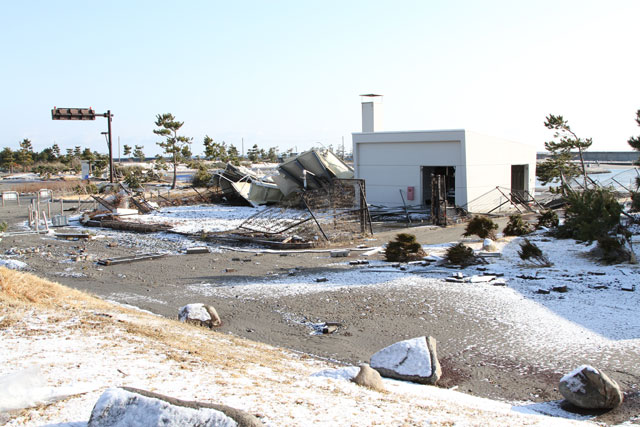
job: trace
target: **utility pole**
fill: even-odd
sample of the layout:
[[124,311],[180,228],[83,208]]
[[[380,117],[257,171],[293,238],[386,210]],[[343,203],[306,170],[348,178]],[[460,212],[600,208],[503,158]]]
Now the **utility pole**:
[[118,136],[118,162],[120,165],[121,161],[121,155],[120,140],[120,136]]
[[114,173],[113,157],[112,148],[112,131],[111,126],[112,116],[110,110],[107,110],[107,113],[104,114],[103,117],[107,117],[108,121],[108,143],[109,153],[110,175],[110,183],[113,183]]

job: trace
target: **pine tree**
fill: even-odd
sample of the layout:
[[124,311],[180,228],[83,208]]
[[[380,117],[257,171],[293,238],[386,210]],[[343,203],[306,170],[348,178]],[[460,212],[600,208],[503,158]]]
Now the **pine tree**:
[[26,171],[28,166],[33,165],[33,149],[31,141],[27,137],[19,143],[20,147],[18,154],[18,163],[23,166],[23,171]]
[[204,155],[206,159],[210,160],[226,162],[228,158],[226,145],[224,141],[221,143],[214,142],[212,138],[206,135],[203,142],[205,149]]
[[142,145],[135,145],[135,149],[133,153],[134,157],[138,159],[139,162],[144,162],[145,158],[145,155],[143,151],[144,146]]
[[157,142],[157,145],[163,148],[165,154],[170,155],[173,168],[173,174],[172,189],[175,189],[177,178],[177,164],[182,160],[183,154],[183,147],[188,146],[193,139],[185,136],[179,136],[178,132],[185,122],[178,122],[171,113],[157,114],[155,125],[159,128],[152,131],[156,134],[166,138],[165,141]]
[[10,173],[13,173],[13,169],[16,163],[16,158],[15,154],[9,147],[5,147],[0,153],[0,165],[4,168],[9,169]]
[[131,155],[132,149],[130,145],[124,144],[123,147],[123,155],[127,157],[128,157]]
[[[584,187],[587,188],[587,178],[583,155],[583,151],[589,148],[592,144],[592,138],[581,139],[571,129],[566,120],[561,116],[547,115],[544,125],[549,129],[554,130],[554,138],[559,140],[557,141],[545,142],[545,149],[551,153],[551,157],[538,166],[536,174],[541,181],[543,185],[556,179],[560,180],[562,185],[561,190],[564,194],[568,179],[580,175],[580,169],[584,179]],[[578,149],[581,168],[579,169],[575,165],[571,163],[572,151]]]
[[260,151],[257,145],[258,144],[254,144],[252,148],[248,150],[247,155],[248,160],[252,162],[256,162],[257,161],[259,157]]
[[232,144],[228,147],[227,153],[228,161],[234,164],[239,164],[239,153],[236,147]]

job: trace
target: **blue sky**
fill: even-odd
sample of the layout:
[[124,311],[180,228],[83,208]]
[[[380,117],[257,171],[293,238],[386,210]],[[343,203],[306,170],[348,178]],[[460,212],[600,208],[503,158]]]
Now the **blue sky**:
[[113,111],[114,143],[144,145],[147,156],[160,153],[153,132],[156,114],[170,112],[185,123],[182,133],[194,138],[193,154],[201,153],[204,134],[239,147],[243,137],[245,150],[251,146],[306,149],[320,145],[351,145],[351,132],[360,131],[360,93],[384,94],[384,130],[411,130],[464,128],[535,145],[539,151],[552,134],[542,126],[547,114],[562,114],[579,135],[594,138],[593,150],[629,150],[626,140],[640,131],[633,118],[640,107],[640,56],[637,52],[637,20],[640,15],[640,2],[634,1],[345,1],[298,1],[196,1],[4,2],[0,22],[2,54],[0,112],[2,146],[16,148],[22,138],[30,138],[38,151],[55,143],[66,149],[80,144],[105,153],[106,119],[89,122],[51,121],[50,110],[54,107],[93,107],[97,112]]

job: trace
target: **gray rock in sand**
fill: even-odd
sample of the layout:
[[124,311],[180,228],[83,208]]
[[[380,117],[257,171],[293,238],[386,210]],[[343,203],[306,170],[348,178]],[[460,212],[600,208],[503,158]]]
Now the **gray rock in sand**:
[[398,342],[383,349],[371,356],[370,364],[372,368],[378,371],[382,376],[401,380],[414,382],[422,384],[435,384],[441,376],[441,368],[437,356],[435,338],[423,336]]
[[221,326],[222,322],[215,308],[209,305],[198,303],[185,305],[179,309],[178,319],[183,322],[189,323],[210,328]]
[[361,386],[367,387],[377,391],[381,392],[385,391],[381,376],[377,371],[373,369],[367,364],[361,364],[359,373],[351,380],[355,383]]
[[580,408],[593,409],[612,409],[622,404],[623,396],[619,387],[616,382],[611,379],[605,374],[590,366],[583,365],[566,375],[560,380],[559,389],[560,393],[571,403]]
[[100,397],[93,408],[87,427],[120,426],[135,425],[139,427],[172,426],[184,426],[189,425],[227,427],[237,426],[250,427],[264,426],[260,420],[248,413],[228,406],[194,401],[185,401],[143,390],[132,388],[124,387],[120,389],[108,389]]

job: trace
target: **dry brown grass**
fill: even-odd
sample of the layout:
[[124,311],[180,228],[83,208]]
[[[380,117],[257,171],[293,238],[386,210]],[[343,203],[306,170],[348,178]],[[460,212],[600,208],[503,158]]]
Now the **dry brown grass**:
[[0,311],[3,315],[2,326],[9,326],[19,321],[22,314],[35,308],[47,313],[49,323],[60,322],[76,317],[82,320],[70,327],[86,330],[102,330],[104,334],[113,328],[124,329],[131,341],[143,339],[148,342],[145,346],[151,346],[167,355],[167,357],[182,363],[211,363],[241,373],[250,367],[268,366],[275,372],[286,372],[288,367],[282,363],[284,351],[258,343],[236,337],[224,335],[199,327],[177,321],[155,316],[109,303],[90,295],[44,279],[39,278],[31,274],[19,272],[0,267]]
[[21,193],[33,193],[38,191],[41,189],[49,189],[55,192],[67,194],[74,193],[78,185],[82,185],[82,182],[78,179],[75,180],[51,181],[27,183],[13,184],[8,187],[13,191],[17,191]]
[[114,306],[97,298],[76,290],[37,277],[28,273],[17,272],[0,266],[0,303],[16,306],[24,305],[53,308],[88,308],[103,309]]

